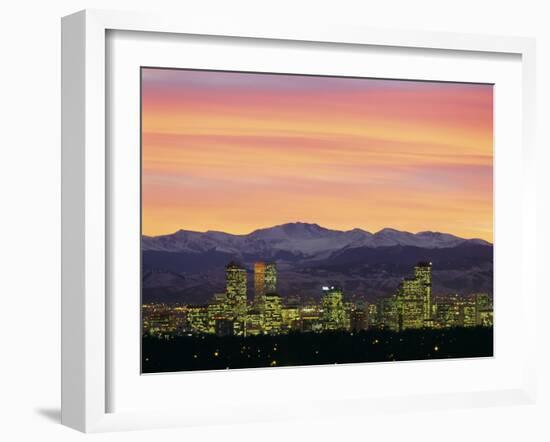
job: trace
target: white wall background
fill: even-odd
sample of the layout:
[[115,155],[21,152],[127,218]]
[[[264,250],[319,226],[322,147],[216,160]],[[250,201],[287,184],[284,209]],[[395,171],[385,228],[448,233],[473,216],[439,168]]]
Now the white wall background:
[[[60,289],[60,17],[84,8],[106,8],[128,10],[167,10],[172,13],[225,16],[244,15],[251,20],[286,21],[358,24],[381,28],[399,28],[532,36],[538,38],[538,142],[541,152],[539,163],[540,203],[539,233],[540,237],[539,270],[542,281],[544,263],[550,260],[541,250],[548,250],[549,201],[548,152],[550,138],[546,130],[550,122],[550,14],[547,1],[462,0],[458,1],[418,0],[369,1],[334,0],[330,2],[302,0],[249,1],[245,0],[157,1],[129,0],[68,0],[46,1],[20,0],[2,4],[0,11],[0,235],[0,439],[7,441],[30,440],[81,440],[87,437],[59,425]],[[547,424],[550,413],[550,343],[545,311],[550,307],[548,290],[539,285],[540,401],[534,406],[414,413],[325,421],[272,423],[255,425],[94,435],[94,440],[149,440],[153,438],[169,440],[293,440],[395,440],[405,438],[412,440],[550,440],[550,430]]]

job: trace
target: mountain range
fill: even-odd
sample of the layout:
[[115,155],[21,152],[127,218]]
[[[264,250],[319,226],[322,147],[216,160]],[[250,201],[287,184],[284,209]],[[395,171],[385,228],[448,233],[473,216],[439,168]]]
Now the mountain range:
[[142,237],[143,301],[206,302],[213,294],[224,291],[224,265],[235,259],[249,269],[249,283],[252,291],[251,270],[255,261],[276,261],[279,272],[279,291],[284,295],[318,296],[320,285],[339,284],[347,291],[373,298],[390,294],[403,277],[409,276],[415,263],[421,260],[433,261],[434,290],[463,293],[475,291],[492,291],[492,244],[481,239],[466,239],[445,233],[428,231],[413,233],[386,228],[374,233],[357,228],[345,231],[329,229],[315,224],[296,222],[256,230],[248,234],[237,235],[216,231],[199,232],[182,230],[167,235]]
[[260,253],[267,254],[266,259],[273,256],[282,251],[306,257],[312,257],[329,253],[346,248],[368,247],[373,248],[395,246],[412,246],[424,248],[447,248],[466,243],[488,245],[489,243],[481,239],[464,239],[450,234],[428,231],[413,233],[386,228],[374,233],[357,228],[345,231],[329,229],[314,224],[295,222],[257,230],[245,235],[237,235],[216,231],[199,232],[184,230],[180,230],[172,234],[153,237],[143,235],[142,244],[142,250],[149,251],[182,252],[200,253],[214,250],[233,254]]

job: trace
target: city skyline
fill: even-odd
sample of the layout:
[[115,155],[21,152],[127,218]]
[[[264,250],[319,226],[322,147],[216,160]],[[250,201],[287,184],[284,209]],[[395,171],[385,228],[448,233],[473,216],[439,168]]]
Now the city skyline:
[[[320,333],[340,331],[356,332],[374,329],[382,329],[397,332],[458,327],[493,326],[492,297],[486,293],[471,293],[467,296],[445,293],[432,293],[432,262],[422,261],[415,264],[412,277],[403,275],[399,284],[385,296],[374,301],[365,299],[357,302],[350,299],[341,287],[329,284],[318,287],[322,295],[321,300],[301,299],[299,292],[290,298],[277,290],[277,264],[263,261],[255,262],[253,268],[254,292],[252,297],[247,290],[248,270],[238,262],[232,261],[225,266],[226,284],[224,293],[212,293],[210,302],[206,304],[180,304],[172,307],[161,304],[144,304],[144,336],[158,337],[183,335],[194,336],[208,335],[249,337],[253,336],[286,334],[295,332],[306,333]],[[267,275],[266,268],[270,269]]]
[[243,235],[261,227],[297,221],[317,223],[331,229],[348,230],[359,227],[372,232],[388,227],[410,232],[429,231],[445,232],[465,238],[480,238],[493,243],[492,186],[492,85],[242,73],[144,68],[142,72],[143,230],[144,235],[168,234],[181,229],[200,231],[213,230]]
[[204,233],[181,230],[171,235],[152,237],[143,237],[141,242],[144,286],[142,294],[145,302],[168,299],[198,303],[206,301],[214,291],[221,292],[224,283],[221,270],[223,265],[232,260],[239,262],[250,270],[258,269],[258,278],[250,279],[250,288],[257,287],[260,292],[268,289],[265,277],[269,272],[265,262],[274,262],[285,276],[277,282],[285,292],[316,296],[315,286],[339,282],[345,290],[377,296],[382,295],[387,284],[396,284],[403,271],[418,261],[432,261],[444,263],[434,274],[434,287],[438,290],[464,294],[474,290],[493,292],[492,275],[493,245],[478,239],[462,239],[451,235],[426,232],[415,234],[401,232],[389,229],[373,234],[357,229],[345,232],[330,230],[316,224],[292,223],[259,230],[247,235],[233,235],[222,232],[210,232]]

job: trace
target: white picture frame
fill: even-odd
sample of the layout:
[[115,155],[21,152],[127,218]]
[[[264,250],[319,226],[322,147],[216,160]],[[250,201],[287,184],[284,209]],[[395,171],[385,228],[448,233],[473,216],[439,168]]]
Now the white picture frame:
[[[110,311],[107,299],[109,230],[106,226],[110,208],[106,147],[107,92],[106,71],[107,56],[106,35],[108,31],[138,31],[171,34],[239,37],[261,39],[377,46],[382,47],[420,48],[483,53],[514,54],[521,57],[522,89],[522,121],[517,122],[522,131],[521,208],[522,219],[521,242],[521,295],[523,307],[536,305],[535,270],[530,268],[527,258],[536,255],[535,222],[535,117],[535,41],[528,38],[349,28],[345,26],[324,27],[309,23],[300,28],[279,24],[237,22],[225,23],[202,21],[192,17],[172,17],[94,10],[85,10],[62,19],[62,345],[62,424],[86,432],[207,424],[210,416],[195,416],[191,419],[176,409],[170,411],[108,412],[108,393],[112,387],[107,374],[110,361],[108,331]],[[525,344],[524,376],[520,387],[452,394],[436,394],[378,398],[376,402],[342,398],[338,403],[339,413],[365,414],[375,409],[391,411],[494,405],[506,403],[532,403],[536,395],[534,344],[535,323],[523,321]],[[328,415],[334,411],[334,403],[329,400],[316,403],[314,416]],[[312,416],[312,410],[292,410],[290,416]],[[244,420],[263,420],[267,415],[250,413]],[[284,418],[290,413],[268,410],[272,418]],[[227,416],[227,422],[243,420]]]

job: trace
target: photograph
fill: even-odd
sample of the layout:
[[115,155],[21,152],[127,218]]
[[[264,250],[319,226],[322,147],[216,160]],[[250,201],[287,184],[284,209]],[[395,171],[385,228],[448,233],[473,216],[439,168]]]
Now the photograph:
[[3,3],[2,42],[2,172],[3,325],[0,442],[152,442],[295,442],[373,441],[440,442],[550,442],[550,327],[546,327],[550,212],[550,70],[549,2],[466,1],[452,7],[433,0],[387,2],[280,0],[269,2],[207,0],[199,2],[57,1],[22,0]]
[[226,71],[141,66],[141,373],[146,374],[175,372],[488,357],[493,357],[493,120],[494,84],[281,73]]

